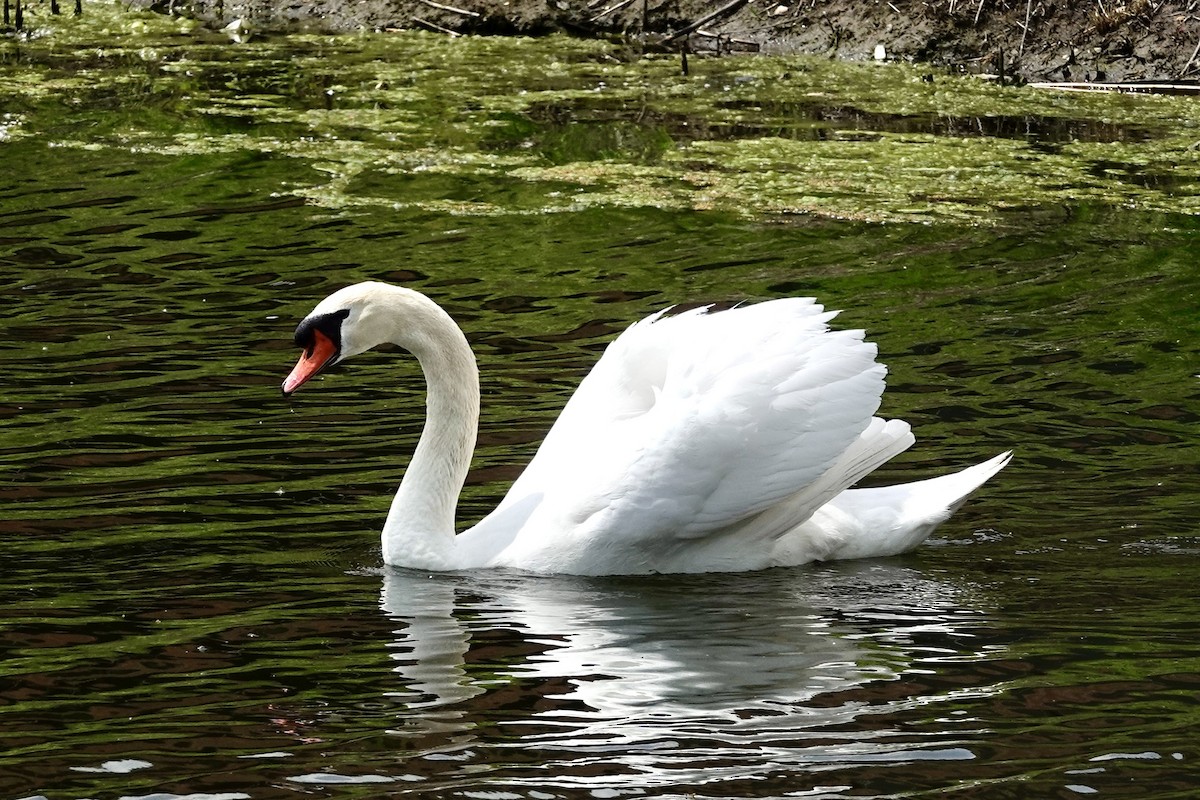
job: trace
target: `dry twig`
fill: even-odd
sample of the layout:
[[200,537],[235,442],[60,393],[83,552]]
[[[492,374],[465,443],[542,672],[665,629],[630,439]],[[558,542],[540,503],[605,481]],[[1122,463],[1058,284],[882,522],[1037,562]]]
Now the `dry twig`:
[[1031,88],[1038,88],[1065,91],[1155,94],[1194,95],[1200,94],[1200,87],[1192,83],[1136,83],[1054,82],[1031,82],[1025,85]]
[[1027,0],[1025,20],[1022,30],[1022,36],[1018,52],[1018,56],[1022,56],[1027,34],[1028,34],[1032,9],[1032,0]]
[[421,0],[419,1],[430,7],[441,10],[465,16],[477,18],[481,16],[479,13],[439,3],[432,0]]
[[1198,54],[1200,54],[1200,40],[1198,40],[1197,44],[1185,66],[1178,76],[1181,79],[1187,76],[1190,69]]
[[634,0],[620,0],[620,1],[606,8],[602,11],[591,18],[590,22],[595,22],[608,15],[634,2]]
[[452,37],[457,37],[461,35],[458,31],[455,31],[419,17],[414,16],[413,21],[422,26],[434,31],[446,34]]
[[684,37],[702,27],[713,20],[732,13],[744,6],[750,0],[733,0],[714,11],[695,21],[663,40],[664,44]]

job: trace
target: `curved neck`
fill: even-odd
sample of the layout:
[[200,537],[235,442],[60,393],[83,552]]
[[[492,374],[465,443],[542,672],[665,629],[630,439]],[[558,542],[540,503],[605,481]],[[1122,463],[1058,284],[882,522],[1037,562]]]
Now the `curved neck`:
[[455,568],[455,513],[458,497],[466,477],[475,444],[480,402],[478,372],[474,356],[461,330],[443,310],[421,294],[405,291],[396,315],[393,342],[410,351],[419,361],[427,383],[427,415],[422,434],[390,509],[382,534],[383,557],[387,564],[442,570]]

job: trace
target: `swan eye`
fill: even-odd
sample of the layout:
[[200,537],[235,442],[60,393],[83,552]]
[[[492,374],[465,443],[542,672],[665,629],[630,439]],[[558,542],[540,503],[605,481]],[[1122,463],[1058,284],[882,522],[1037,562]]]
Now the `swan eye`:
[[319,332],[335,346],[337,355],[341,352],[342,324],[351,312],[348,308],[339,311],[311,317],[304,319],[297,328],[294,335],[294,341],[296,345],[304,350],[305,357],[311,357],[317,344],[316,334]]

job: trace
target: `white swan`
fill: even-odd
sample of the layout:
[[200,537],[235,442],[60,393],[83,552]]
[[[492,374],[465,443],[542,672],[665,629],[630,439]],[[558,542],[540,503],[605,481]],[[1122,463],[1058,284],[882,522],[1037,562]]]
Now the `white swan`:
[[294,341],[305,351],[281,388],[289,395],[325,367],[389,341],[416,355],[428,384],[426,424],[387,517],[381,539],[386,563],[435,571],[506,567],[541,573],[602,574],[743,571],[822,560],[893,555],[915,548],[977,488],[1009,462],[1009,452],[957,473],[914,483],[875,489],[847,488],[915,441],[906,422],[875,418],[887,372],[861,331],[830,331],[826,323],[835,315],[808,298],[788,298],[716,312],[698,309],[667,317],[661,312],[630,326],[610,346],[570,400],[529,465],[493,513],[468,530],[455,536],[455,509],[475,443],[479,409],[479,383],[475,359],[463,333],[444,310],[418,291],[368,281],[332,293],[299,324]]

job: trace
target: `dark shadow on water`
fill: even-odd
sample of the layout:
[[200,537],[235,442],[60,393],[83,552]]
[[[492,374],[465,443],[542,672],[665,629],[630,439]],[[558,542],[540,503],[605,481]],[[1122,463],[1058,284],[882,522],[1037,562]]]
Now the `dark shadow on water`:
[[697,141],[723,141],[769,137],[798,140],[820,141],[851,136],[860,139],[883,134],[906,134],[961,138],[993,138],[1025,140],[1040,148],[1054,150],[1060,145],[1073,142],[1138,142],[1152,139],[1161,134],[1151,125],[1132,125],[1045,115],[1011,115],[895,114],[867,111],[851,106],[809,102],[773,102],[734,100],[714,104],[717,108],[737,112],[738,121],[728,121],[701,114],[678,113],[606,98],[586,98],[568,102],[534,103],[522,113],[506,115],[504,124],[491,131],[486,147],[499,151],[535,148],[552,164],[620,158],[641,164],[652,164],[676,144]]

